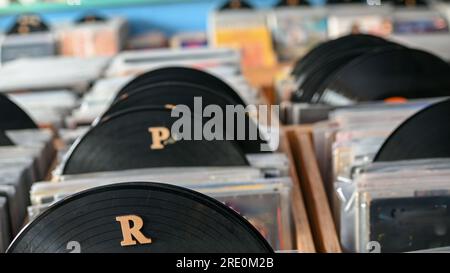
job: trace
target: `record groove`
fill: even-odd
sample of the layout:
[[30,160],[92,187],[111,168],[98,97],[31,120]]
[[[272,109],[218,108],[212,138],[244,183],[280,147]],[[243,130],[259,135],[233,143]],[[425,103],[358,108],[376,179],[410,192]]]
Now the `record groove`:
[[[179,187],[165,184],[132,182],[96,188],[76,194],[57,203],[45,211],[21,231],[8,250],[9,253],[40,252],[52,253],[57,252],[70,252],[66,248],[67,241],[76,241],[80,244],[82,253],[183,253],[272,253],[271,248],[262,236],[253,226],[231,209],[217,201],[199,193]],[[133,245],[121,246],[123,238],[123,229],[114,217],[101,217],[96,220],[101,224],[94,228],[86,228],[86,225],[75,227],[78,222],[85,219],[84,211],[80,210],[80,206],[88,206],[93,214],[104,209],[110,211],[112,216],[135,215],[141,218],[143,223],[139,232],[146,237],[151,239],[151,243],[142,243],[134,237],[137,244]],[[149,207],[160,210],[162,214],[171,212],[165,211],[169,208],[179,212],[173,218],[164,220],[144,215]],[[155,219],[161,221],[163,230],[165,226],[178,226],[177,236],[168,236],[154,230],[153,225]],[[105,207],[104,204],[91,204],[97,200],[108,200],[112,197],[129,196],[129,208],[119,201],[112,206]],[[191,229],[212,234],[212,240],[204,237],[199,240],[189,236]],[[68,225],[64,230],[67,236],[54,239],[55,227],[63,225]],[[181,205],[177,207],[161,207],[161,201],[157,198]],[[85,237],[81,238],[70,234],[75,231],[82,233]],[[193,222],[190,215],[199,220]],[[79,219],[74,218],[77,214],[81,215]],[[183,236],[184,240],[179,240],[179,235]],[[99,239],[88,240],[92,236]],[[44,240],[52,237],[53,241]]]
[[435,104],[417,113],[407,120],[389,136],[375,157],[374,161],[394,161],[415,159],[438,158],[450,158],[450,100],[446,100]]

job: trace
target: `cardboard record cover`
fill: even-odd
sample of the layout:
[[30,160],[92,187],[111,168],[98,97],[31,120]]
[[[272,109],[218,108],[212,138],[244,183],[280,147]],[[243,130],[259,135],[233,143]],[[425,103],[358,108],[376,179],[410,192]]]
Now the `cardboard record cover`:
[[217,11],[210,14],[209,19],[210,44],[216,47],[225,47],[237,49],[242,52],[242,65],[247,68],[256,67],[270,67],[276,64],[276,58],[272,43],[271,34],[266,22],[267,13],[263,11],[247,10],[228,10],[226,11]]

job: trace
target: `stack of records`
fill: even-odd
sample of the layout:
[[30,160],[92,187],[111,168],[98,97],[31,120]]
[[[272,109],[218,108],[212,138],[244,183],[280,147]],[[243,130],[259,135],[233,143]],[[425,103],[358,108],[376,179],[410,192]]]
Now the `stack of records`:
[[125,42],[127,38],[128,28],[126,20],[119,18],[106,18],[101,16],[91,15],[86,15],[79,19],[73,24],[61,27],[58,30],[58,35],[61,41],[61,54],[67,56],[87,57],[106,56],[112,56],[118,54],[125,46]]
[[449,114],[447,109],[449,101],[445,99],[428,99],[399,104],[370,104],[340,109],[331,113],[329,122],[316,124],[314,128],[314,140],[320,168],[335,217],[342,245],[345,251],[354,252],[370,252],[374,243],[381,247],[381,252],[408,252],[448,246],[446,227],[448,215],[445,202],[445,196],[448,191],[448,174],[450,151],[446,145],[449,136],[448,121]]
[[285,100],[290,97],[291,102],[281,101],[285,123],[316,122],[327,118],[329,111],[337,108],[375,101],[402,102],[411,99],[441,97],[450,96],[450,82],[450,65],[442,59],[426,51],[411,48],[374,36],[358,34],[346,36],[323,43],[312,50],[296,63],[289,77],[281,81],[277,89],[279,100]]
[[26,208],[29,203],[29,191],[33,182],[44,178],[53,160],[55,152],[53,146],[53,134],[50,130],[42,129],[38,129],[32,120],[18,107],[5,96],[1,96],[0,100],[2,121],[0,120],[0,214],[2,221],[0,227],[0,252],[4,252],[14,236],[16,236],[25,222],[26,214]]
[[[127,75],[122,77],[109,77],[97,82],[84,97],[80,108],[73,112],[74,127],[84,123],[88,126],[70,130],[60,130],[61,137],[66,146],[72,144],[53,173],[53,179],[34,184],[31,190],[31,205],[28,210],[30,223],[10,246],[9,252],[69,252],[71,246],[79,242],[82,252],[180,252],[266,252],[272,249],[291,250],[295,248],[291,203],[292,187],[288,157],[284,154],[275,152],[279,139],[277,115],[269,111],[264,118],[257,108],[258,98],[239,73],[217,73],[229,67],[238,69],[240,61],[234,50],[191,49],[184,51],[165,51],[132,53],[133,58],[125,58],[129,53],[118,57],[109,69],[109,75]],[[126,239],[120,243],[120,233],[114,234],[117,241],[109,240],[109,248],[94,242],[98,236],[102,237],[106,229],[124,228],[124,222],[118,223],[123,215],[134,216],[129,220],[144,228],[136,247],[125,247]],[[39,231],[43,224],[56,220],[54,227],[66,226],[58,246],[47,240],[43,231]],[[217,243],[211,244],[209,234],[221,233],[224,227],[216,227],[217,223],[235,229],[234,236],[243,236],[240,242],[223,235]],[[176,227],[180,245],[175,250],[170,237],[173,232],[167,225],[173,225],[178,221],[182,222]],[[105,226],[98,230],[88,223],[95,215],[99,217],[91,223],[105,221]],[[197,69],[207,62],[216,69],[216,73]],[[214,206],[216,211],[204,208],[204,199]],[[41,240],[30,238],[37,232],[42,235]],[[258,242],[259,248],[249,241],[249,236]],[[204,224],[195,221],[208,222],[207,231]],[[234,117],[227,115],[230,107]],[[77,217],[86,219],[79,223]],[[105,215],[114,215],[112,220]],[[169,201],[167,194],[173,195]],[[132,202],[130,196],[136,197]]]
[[[66,120],[69,127],[91,124],[97,117],[103,115],[114,101],[126,92],[132,79],[137,77],[145,80],[146,84],[161,88],[175,86],[180,86],[169,82],[180,77],[184,78],[198,86],[207,85],[216,91],[233,89],[246,104],[258,104],[262,102],[257,91],[252,88],[240,72],[240,55],[235,50],[223,49],[184,49],[182,50],[162,50],[127,52],[120,55],[113,60],[106,73],[109,77],[98,80],[87,94],[82,98],[80,107],[74,110],[71,116]],[[217,85],[217,77],[224,83]],[[223,84],[229,86],[224,88]],[[203,71],[208,72],[207,76]]]
[[332,4],[328,6],[329,11],[328,24],[328,32],[329,38],[333,39],[350,34],[369,34],[381,36],[388,36],[392,31],[392,22],[391,17],[392,7],[388,5],[375,5],[371,6],[366,3],[341,3],[337,4]]
[[287,171],[288,162],[286,156],[282,154],[269,154],[265,155],[250,155],[251,166],[245,167],[224,167],[160,168],[129,170],[75,175],[62,175],[58,181],[35,183],[31,191],[32,205],[29,209],[29,216],[31,220],[47,209],[51,204],[75,193],[95,187],[133,181],[152,181],[179,186],[200,192],[213,198],[230,207],[248,220],[264,237],[274,249],[288,250],[293,248],[293,241],[291,213],[291,200],[292,182],[287,176]]
[[78,106],[79,97],[74,92],[67,90],[54,90],[50,91],[28,92],[20,93],[14,92],[9,95],[9,98],[30,115],[31,118],[41,127],[61,128],[65,126],[65,119],[72,111],[72,110]]
[[0,82],[0,92],[17,92],[41,90],[70,89],[79,92],[85,92],[89,87],[91,83],[101,76],[109,61],[106,57],[91,58],[59,57],[47,57],[49,58],[29,59],[22,59],[10,62],[0,68],[0,77],[9,80]]
[[11,26],[6,35],[3,36],[0,43],[0,62],[5,63],[20,58],[32,58],[53,56],[57,54],[57,43],[55,35],[51,31],[49,27],[39,15],[35,14],[25,14],[18,17],[12,26]]

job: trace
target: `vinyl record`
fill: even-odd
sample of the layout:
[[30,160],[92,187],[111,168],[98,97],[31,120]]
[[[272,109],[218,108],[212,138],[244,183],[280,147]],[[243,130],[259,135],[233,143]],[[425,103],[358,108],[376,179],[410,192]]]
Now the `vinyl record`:
[[48,26],[44,21],[42,17],[38,14],[30,13],[29,14],[25,14],[19,15],[16,19],[14,23],[7,32],[7,34],[11,35],[12,34],[26,34],[40,32],[44,32],[49,31],[49,27]]
[[222,80],[206,72],[192,68],[182,67],[168,67],[150,71],[139,76],[130,82],[119,91],[116,97],[116,100],[126,94],[130,93],[139,88],[155,83],[177,81],[189,82],[193,84],[202,85],[215,91],[220,92],[234,100],[236,104],[246,105],[241,97],[237,94],[235,90]]
[[383,100],[392,97],[415,98],[421,98],[442,97],[450,95],[450,65],[434,55],[420,50],[404,48],[389,48],[391,49],[373,51],[360,57],[355,59],[339,70],[330,81],[324,92],[317,92],[316,98],[311,102],[331,104],[328,100],[331,97],[335,98],[338,97],[345,100],[359,102]]
[[[308,67],[308,71],[304,74],[306,78],[300,84],[297,90],[292,95],[291,100],[295,102],[311,102],[316,93],[322,93],[330,79],[333,79],[333,77],[340,69],[353,60],[369,52],[379,50],[385,50],[389,48],[400,48],[401,46],[392,43],[385,42],[381,43],[375,43],[371,45],[360,45],[359,47],[348,49],[343,49],[330,56],[325,57],[327,58],[318,58],[315,64]],[[321,86],[325,86],[321,90]]]
[[400,127],[395,130],[385,142],[374,159],[376,161],[392,161],[416,159],[437,158],[450,158],[450,100],[446,100],[435,104],[419,112],[403,123]]
[[0,131],[10,130],[31,129],[35,129],[38,127],[31,118],[17,105],[9,99],[6,95],[0,94]]
[[226,105],[234,105],[235,101],[219,92],[210,89],[201,85],[193,84],[188,82],[174,81],[168,82],[158,82],[139,87],[121,96],[116,100],[112,104],[108,110],[102,115],[104,116],[112,114],[116,112],[125,110],[133,107],[144,106],[158,105],[162,106],[170,104],[171,105],[185,105],[189,107],[193,113],[194,109],[194,97],[202,97],[203,106],[211,105],[213,104],[225,109]]
[[[135,107],[150,106],[183,105],[188,107],[193,114],[195,110],[195,97],[202,97],[199,111],[203,111],[208,105],[218,105],[225,113],[227,105],[234,106],[236,102],[229,97],[220,92],[215,91],[203,86],[184,82],[163,82],[140,87],[115,101],[103,116],[103,117]],[[241,132],[237,129],[239,117],[236,114],[234,124],[234,138],[241,148],[244,153],[260,153],[262,144],[268,143],[260,137],[258,133],[256,139],[250,140],[250,132],[258,131],[257,124],[247,115],[244,116],[245,128],[245,139],[239,140],[238,136]],[[223,115],[222,119],[224,124],[226,124],[227,116]]]
[[232,210],[219,202],[202,194],[184,188],[163,184],[141,182],[119,184],[91,189],[72,196],[53,205],[34,220],[21,232],[8,249],[8,253],[68,253],[74,251],[80,253],[273,253],[272,249],[258,231],[242,217]]
[[[180,114],[180,118],[171,116],[171,108],[154,106],[135,108],[120,112],[104,118],[94,127],[89,130],[71,149],[64,163],[63,174],[73,174],[157,167],[228,166],[239,166],[248,165],[245,155],[236,142],[223,140],[213,140],[209,141],[202,138],[202,119],[189,114]],[[177,120],[181,132],[187,136],[183,139],[179,136],[171,136],[171,128]],[[225,133],[220,130],[222,128],[217,128],[216,134],[225,138]],[[199,137],[204,140],[186,140],[188,137],[195,139]],[[182,121],[190,128],[184,128]]]
[[351,35],[347,35],[336,39],[321,43],[310,51],[302,58],[298,61],[294,68],[292,73],[297,80],[302,80],[308,75],[309,67],[315,65],[317,60],[322,59],[326,60],[332,56],[337,52],[373,45],[381,45],[388,42],[381,37],[363,34],[353,34]]

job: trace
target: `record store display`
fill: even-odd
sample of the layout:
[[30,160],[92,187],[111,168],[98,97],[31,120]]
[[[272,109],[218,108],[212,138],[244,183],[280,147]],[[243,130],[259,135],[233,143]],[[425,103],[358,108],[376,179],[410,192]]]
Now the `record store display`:
[[450,155],[448,149],[448,117],[449,99],[427,99],[425,100],[412,100],[403,104],[380,103],[361,105],[339,109],[331,112],[329,121],[315,125],[314,134],[317,155],[320,162],[332,162],[321,166],[321,170],[327,192],[339,232],[338,233],[344,251],[355,252],[369,252],[367,247],[372,241],[381,244],[381,252],[404,252],[419,251],[447,246],[449,242],[446,231],[448,215],[446,208],[446,195],[448,191],[448,159]]
[[0,51],[1,55],[0,60],[2,64],[20,58],[34,58],[52,56],[56,55],[58,48],[56,36],[51,31],[49,26],[39,14],[24,14],[17,17],[15,21],[1,40],[0,45]]
[[126,20],[120,17],[110,18],[94,14],[87,14],[77,19],[74,23],[59,27],[57,31],[61,42],[61,55],[82,57],[103,56],[112,56],[119,53],[125,46],[128,30],[128,26]]
[[0,171],[1,175],[0,184],[0,204],[1,210],[0,215],[1,219],[0,236],[0,253],[5,251],[10,242],[18,233],[22,227],[27,215],[27,207],[29,204],[29,191],[33,182],[45,178],[46,173],[50,166],[54,156],[55,152],[53,145],[53,134],[50,130],[42,129],[38,129],[36,125],[26,113],[4,95],[1,98],[2,119],[0,123]]
[[109,59],[105,57],[88,58],[62,57],[57,57],[50,57],[31,59],[20,59],[6,64],[0,68],[0,78],[9,79],[0,82],[0,92],[12,92],[42,90],[63,89],[68,89],[80,92],[85,92],[91,83],[102,75],[103,71],[109,63]]
[[450,8],[447,0],[387,1],[330,0],[325,3],[299,0],[253,1],[211,1],[207,3],[152,1],[82,1],[0,1],[0,210],[0,253],[251,253],[268,255],[278,253],[450,253]]
[[449,63],[428,51],[410,48],[403,44],[379,37],[358,34],[346,36],[322,43],[296,62],[290,75],[285,77],[277,86],[277,95],[282,108],[283,121],[287,123],[314,122],[327,119],[329,111],[341,107],[374,101],[403,101],[410,99],[444,97],[449,95],[450,83],[448,75],[450,71]]

